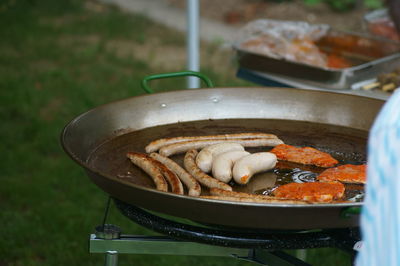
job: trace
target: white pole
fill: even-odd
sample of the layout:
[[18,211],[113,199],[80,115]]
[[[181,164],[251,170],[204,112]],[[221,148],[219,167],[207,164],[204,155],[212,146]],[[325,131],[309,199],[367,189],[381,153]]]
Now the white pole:
[[[187,66],[188,70],[195,71],[199,71],[200,60],[199,59],[199,4],[198,0],[187,0]],[[188,77],[187,82],[187,88],[199,88],[200,80],[196,77]]]

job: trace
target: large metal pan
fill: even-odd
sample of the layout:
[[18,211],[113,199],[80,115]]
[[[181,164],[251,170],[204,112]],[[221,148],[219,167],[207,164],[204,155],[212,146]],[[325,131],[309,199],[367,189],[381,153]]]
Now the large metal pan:
[[[384,101],[376,99],[337,93],[286,88],[223,88],[177,91],[134,97],[100,106],[85,113],[72,120],[64,129],[61,137],[62,145],[69,156],[84,168],[92,181],[111,196],[127,203],[155,211],[203,223],[246,228],[294,230],[353,227],[359,224],[359,215],[343,215],[348,211],[362,206],[362,202],[348,203],[304,205],[276,204],[242,203],[204,199],[162,192],[155,190],[150,178],[131,164],[125,157],[126,151],[135,151],[144,152],[145,145],[152,140],[164,137],[240,132],[262,131],[278,134],[287,144],[314,146],[340,157],[350,156],[347,160],[365,160],[365,152],[368,130]],[[180,160],[179,156],[174,159]]]

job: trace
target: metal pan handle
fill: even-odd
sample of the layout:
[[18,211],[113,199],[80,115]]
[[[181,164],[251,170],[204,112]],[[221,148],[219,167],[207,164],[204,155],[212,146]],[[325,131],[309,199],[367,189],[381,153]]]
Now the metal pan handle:
[[342,209],[340,213],[340,217],[343,218],[349,218],[355,215],[360,215],[361,213],[361,207],[349,207]]
[[149,87],[148,82],[152,80],[159,79],[175,77],[194,76],[199,78],[204,81],[207,85],[209,87],[213,87],[213,84],[209,78],[203,74],[199,72],[189,71],[183,71],[179,72],[175,72],[167,73],[160,74],[150,75],[144,78],[141,82],[141,86],[145,91],[146,93],[151,94],[155,92]]

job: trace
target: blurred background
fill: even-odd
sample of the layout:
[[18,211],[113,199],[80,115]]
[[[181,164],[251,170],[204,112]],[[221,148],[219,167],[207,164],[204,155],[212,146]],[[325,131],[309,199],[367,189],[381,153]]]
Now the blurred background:
[[[102,222],[107,195],[90,182],[81,168],[65,155],[60,145],[59,137],[64,125],[81,113],[102,104],[145,93],[138,85],[145,75],[186,70],[186,54],[185,33],[181,27],[165,26],[162,17],[149,19],[148,12],[141,12],[135,5],[144,1],[81,0],[0,0],[0,115],[1,119],[0,142],[1,147],[0,174],[0,221],[0,265],[102,265],[105,257],[100,254],[89,254],[87,246],[89,235]],[[366,12],[383,7],[383,3],[378,0],[263,0],[234,0],[224,1],[200,0],[200,17],[234,32],[247,22],[260,18],[306,21],[312,23],[326,23],[337,29],[364,32],[363,16]],[[217,87],[246,86],[256,86],[236,77],[237,63],[225,34],[208,39],[206,30],[201,36],[201,71],[210,77]],[[147,255],[121,255],[118,262],[123,265],[254,265],[250,263],[227,258]],[[334,249],[315,249],[305,252],[306,261],[314,265],[350,265],[349,255]],[[155,234],[129,221],[112,206],[107,221],[121,227],[125,234]],[[173,10],[185,16],[186,0],[147,0],[153,8]],[[154,82],[153,88],[158,92],[172,90],[185,89],[185,80],[179,78]]]

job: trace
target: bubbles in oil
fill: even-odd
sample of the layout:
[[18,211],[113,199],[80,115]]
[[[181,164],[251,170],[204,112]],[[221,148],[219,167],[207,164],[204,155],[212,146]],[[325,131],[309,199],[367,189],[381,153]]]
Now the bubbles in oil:
[[364,186],[360,184],[345,184],[346,188],[345,193],[345,197],[348,201],[355,202],[362,202],[364,199],[365,195]]
[[280,184],[284,184],[292,182],[300,183],[309,182],[315,182],[317,174],[313,172],[300,169],[301,168],[294,168],[292,169],[275,169],[274,172],[277,176],[277,183]]
[[311,171],[303,170],[299,168],[281,169],[277,168],[279,169],[274,169],[273,173],[276,175],[276,181],[274,186],[273,187],[265,188],[261,190],[256,191],[257,194],[270,195],[272,195],[272,192],[279,186],[285,184],[296,182],[296,183],[315,182],[316,180],[317,174]]
[[132,178],[133,176],[131,172],[129,171],[123,173],[119,173],[118,172],[117,177],[122,179],[127,178]]
[[362,202],[364,198],[365,194],[364,192],[358,192],[358,194],[356,194],[353,196],[347,199],[348,201],[355,202]]
[[314,173],[309,171],[303,171],[299,169],[298,168],[297,172],[295,168],[294,171],[292,175],[292,178],[294,182],[299,183],[309,182],[313,182],[316,180],[316,176],[318,176]]
[[260,194],[270,196],[272,195],[272,192],[279,186],[275,186],[273,187],[261,190],[256,192],[256,194]]

